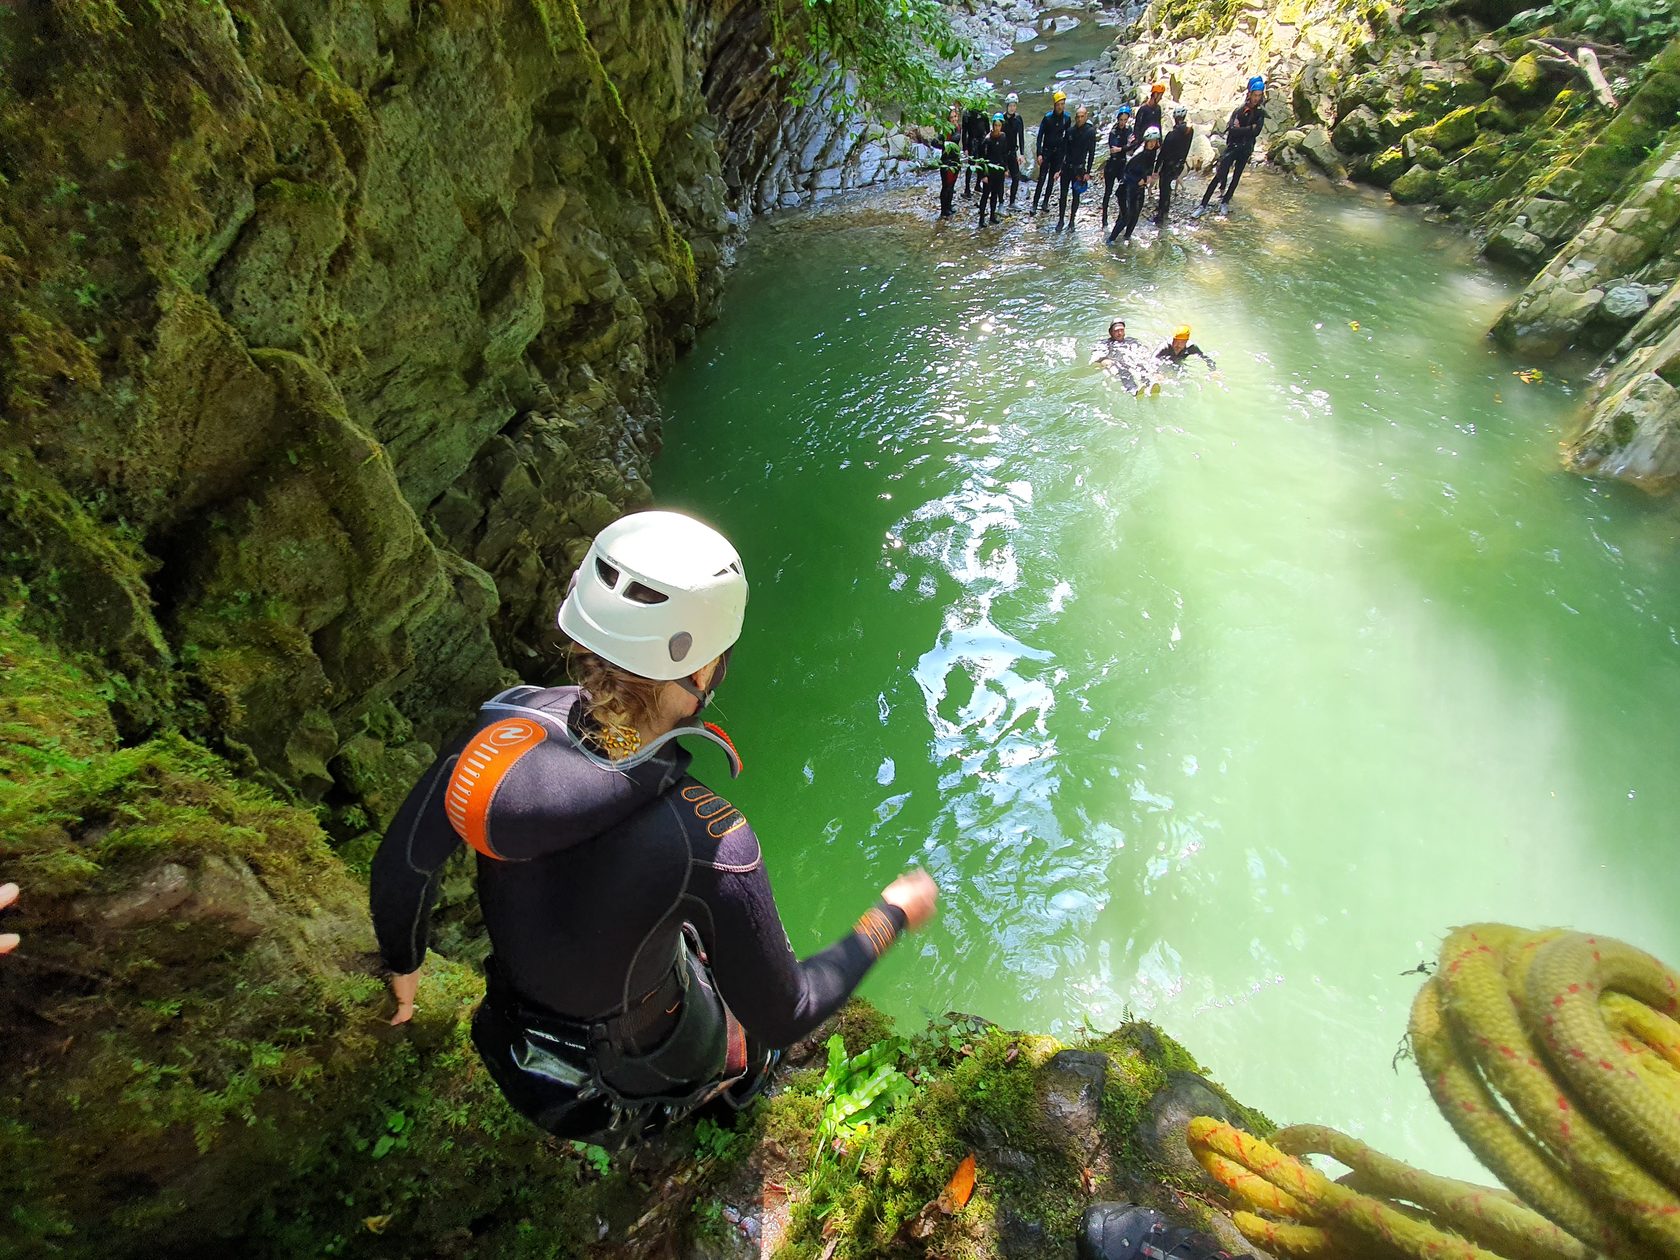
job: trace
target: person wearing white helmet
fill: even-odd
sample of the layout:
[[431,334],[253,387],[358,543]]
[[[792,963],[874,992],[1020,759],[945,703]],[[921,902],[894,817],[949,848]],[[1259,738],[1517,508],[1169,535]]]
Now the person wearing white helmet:
[[1108,238],[1110,245],[1123,235],[1129,241],[1140,216],[1147,186],[1154,177],[1158,166],[1161,133],[1158,127],[1151,126],[1142,133],[1141,143],[1127,159],[1122,173],[1123,183],[1121,211]]
[[486,701],[470,731],[450,745],[411,791],[374,858],[369,890],[375,930],[397,1004],[392,1024],[411,1019],[441,868],[463,844],[475,851],[478,901],[493,952],[486,964],[486,997],[473,1017],[473,1041],[490,1075],[516,1110],[555,1135],[621,1147],[715,1099],[738,1106],[761,1087],[778,1053],[835,1013],[897,936],[931,918],[938,892],[924,871],[898,878],[839,941],[806,961],[796,959],[780,921],[756,836],[739,810],[689,773],[691,754],[678,739],[697,738],[720,747],[736,774],[741,762],[727,736],[698,717],[723,679],[743,622],[749,588],[739,554],[717,530],[677,512],[647,511],[620,518],[594,540],[559,611],[559,628],[572,639],[574,686],[517,686]]
[[1013,210],[1016,204],[1018,191],[1023,179],[1021,164],[1026,152],[1024,137],[1024,120],[1019,113],[1019,95],[1011,91],[1006,97],[1004,127],[1004,134],[1010,139],[1010,155],[1009,174],[1010,182],[1009,207]]

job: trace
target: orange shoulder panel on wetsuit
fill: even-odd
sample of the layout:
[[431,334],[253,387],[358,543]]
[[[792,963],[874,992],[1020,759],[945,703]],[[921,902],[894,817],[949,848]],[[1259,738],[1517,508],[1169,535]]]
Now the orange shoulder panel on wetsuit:
[[465,842],[478,852],[494,859],[502,857],[492,847],[489,830],[489,812],[499,786],[519,759],[546,739],[546,733],[538,722],[520,717],[496,722],[480,731],[461,753],[450,779],[444,802],[446,813],[453,828]]

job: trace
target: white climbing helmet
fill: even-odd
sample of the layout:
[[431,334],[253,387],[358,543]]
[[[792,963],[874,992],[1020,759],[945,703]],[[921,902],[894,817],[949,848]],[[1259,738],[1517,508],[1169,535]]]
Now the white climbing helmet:
[[1154,141],[1158,142],[1162,139],[1160,128],[1152,125],[1145,130],[1143,138],[1145,142]]
[[1011,92],[1006,97],[1006,104],[1019,104],[1019,97],[1017,93]]
[[683,514],[667,511],[645,511],[624,516],[601,531],[593,541],[559,610],[558,627],[581,647],[638,676],[663,681],[676,680],[704,667],[731,647],[741,634],[748,589],[739,555],[726,538],[710,526]]

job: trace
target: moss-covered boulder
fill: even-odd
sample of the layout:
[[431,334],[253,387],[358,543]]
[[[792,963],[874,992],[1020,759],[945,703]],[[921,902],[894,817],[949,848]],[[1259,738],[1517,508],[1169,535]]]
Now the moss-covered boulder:
[[1549,94],[1544,70],[1535,52],[1527,51],[1512,62],[1492,87],[1492,94],[1511,105],[1519,107],[1536,104]]
[[1383,147],[1384,139],[1382,122],[1378,114],[1370,106],[1362,105],[1352,110],[1337,123],[1332,138],[1336,149],[1351,155],[1362,155],[1372,153]]
[[1403,204],[1414,204],[1431,200],[1437,188],[1439,177],[1435,171],[1422,164],[1415,164],[1392,182],[1389,191],[1394,200]]
[[1365,168],[1365,177],[1372,183],[1385,188],[1390,186],[1411,167],[1411,159],[1407,157],[1400,147],[1393,146],[1376,155]]
[[1449,152],[1464,147],[1477,137],[1480,128],[1478,108],[1468,106],[1450,112],[1429,126],[1419,129],[1407,137],[1408,142],[1425,145],[1442,152]]

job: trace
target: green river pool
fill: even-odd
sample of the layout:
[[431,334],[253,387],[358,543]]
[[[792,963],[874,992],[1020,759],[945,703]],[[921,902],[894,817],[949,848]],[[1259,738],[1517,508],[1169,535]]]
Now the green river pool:
[[[756,225],[728,284],[725,313],[666,380],[666,449],[654,472],[660,502],[708,517],[737,542],[753,585],[747,628],[717,710],[747,759],[732,795],[758,830],[794,946],[804,954],[833,939],[898,871],[923,864],[942,885],[941,916],[871,974],[862,995],[912,1024],[953,1009],[1067,1037],[1141,1015],[1166,1026],[1241,1098],[1282,1121],[1328,1122],[1444,1173],[1474,1172],[1408,1063],[1395,1064],[1420,963],[1451,925],[1482,920],[1588,927],[1680,962],[1680,514],[1669,504],[1560,473],[1556,451],[1585,386],[1554,372],[1531,384],[1482,335],[1514,289],[1479,262],[1466,238],[1365,196],[1255,175],[1245,181],[1231,220],[1205,219],[1109,252],[1090,219],[1072,236],[1053,235],[1022,213],[978,235],[967,216],[940,227],[925,189]],[[1112,315],[1152,349],[1183,321],[1220,368],[1195,363],[1140,399],[1088,362]]]

